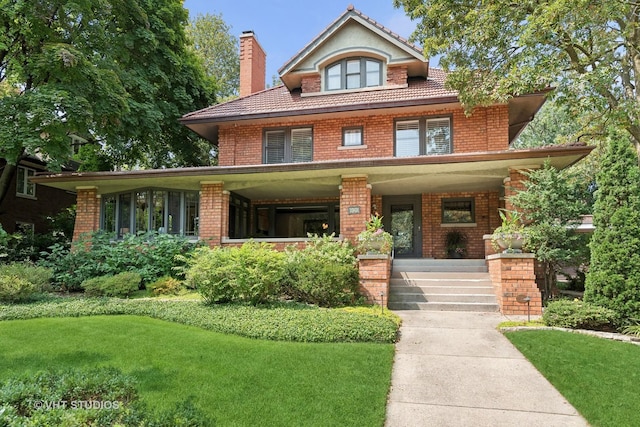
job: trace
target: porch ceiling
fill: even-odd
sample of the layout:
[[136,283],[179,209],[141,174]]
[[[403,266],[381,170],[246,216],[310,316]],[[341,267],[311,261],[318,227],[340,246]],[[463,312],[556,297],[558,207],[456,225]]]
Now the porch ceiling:
[[70,191],[88,187],[97,187],[99,194],[107,194],[148,187],[187,190],[199,190],[202,182],[223,182],[225,190],[232,191],[250,199],[281,199],[338,197],[342,176],[366,176],[372,187],[372,193],[378,195],[400,195],[424,193],[499,190],[510,168],[533,168],[541,166],[547,158],[556,168],[564,168],[578,161],[591,151],[593,147],[579,146],[524,150],[515,150],[487,153],[472,153],[404,158],[367,159],[276,165],[188,168],[123,172],[81,173],[67,173],[36,176],[34,182]]

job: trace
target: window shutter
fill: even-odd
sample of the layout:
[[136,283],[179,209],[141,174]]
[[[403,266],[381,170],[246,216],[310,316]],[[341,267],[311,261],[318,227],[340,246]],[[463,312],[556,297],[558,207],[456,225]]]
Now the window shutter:
[[413,120],[411,121],[396,122],[396,157],[416,156],[420,154],[419,129],[419,120]]
[[313,141],[312,132],[312,128],[305,128],[301,129],[291,129],[291,162],[308,162],[312,160]]
[[285,131],[270,131],[265,133],[265,152],[264,157],[265,163],[269,164],[276,163],[284,163],[285,159]]
[[450,118],[444,118],[440,119],[426,120],[426,134],[427,154],[438,155],[451,153],[450,122]]

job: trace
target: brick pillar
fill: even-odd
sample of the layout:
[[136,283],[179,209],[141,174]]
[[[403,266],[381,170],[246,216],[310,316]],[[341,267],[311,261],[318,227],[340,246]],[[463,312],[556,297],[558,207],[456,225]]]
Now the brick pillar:
[[525,189],[524,183],[528,178],[523,174],[523,170],[519,169],[515,169],[509,168],[509,177],[504,179],[505,199],[505,209],[508,210],[515,210],[515,209],[509,200],[510,196],[514,195],[519,191]]
[[204,240],[212,247],[220,246],[223,237],[227,237],[228,231],[229,199],[229,192],[223,190],[223,182],[201,182],[199,219],[199,235],[200,239]]
[[73,238],[73,242],[77,242],[83,234],[90,233],[98,230],[100,225],[100,197],[97,193],[98,189],[97,187],[76,187],[77,194],[76,203],[77,207]]
[[340,235],[355,244],[357,235],[365,229],[365,223],[369,220],[371,213],[371,186],[367,184],[367,176],[359,176],[357,177],[342,177],[342,184],[340,188]]
[[387,255],[358,255],[358,260],[360,287],[359,288],[361,295],[365,297],[368,303],[388,306],[389,289],[391,270],[391,258]]
[[542,297],[536,283],[534,269],[535,259],[533,254],[526,253],[516,254],[512,254],[498,253],[500,254],[489,255],[487,258],[491,278],[501,312],[506,315],[527,315],[527,304],[518,302],[517,301],[518,296],[526,296],[530,298],[529,307],[531,315],[542,315]]

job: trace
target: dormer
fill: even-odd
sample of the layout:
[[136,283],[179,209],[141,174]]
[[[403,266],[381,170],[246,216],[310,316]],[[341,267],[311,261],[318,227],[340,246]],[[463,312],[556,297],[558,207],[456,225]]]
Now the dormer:
[[289,91],[300,90],[303,96],[364,90],[373,90],[406,86],[408,77],[428,78],[428,61],[424,58],[421,49],[355,9],[350,5],[342,15],[279,69],[280,78]]

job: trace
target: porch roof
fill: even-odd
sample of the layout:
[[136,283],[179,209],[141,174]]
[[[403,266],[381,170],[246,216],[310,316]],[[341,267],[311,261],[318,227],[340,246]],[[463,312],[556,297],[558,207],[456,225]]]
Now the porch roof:
[[249,166],[177,168],[119,172],[82,172],[47,174],[40,174],[32,178],[33,182],[69,191],[93,187],[97,188],[99,194],[108,194],[149,187],[182,190],[199,190],[202,183],[223,182],[225,190],[232,191],[250,199],[284,199],[338,197],[342,177],[366,175],[374,195],[397,195],[408,194],[500,190],[510,168],[533,168],[541,166],[547,158],[555,168],[564,168],[578,161],[590,153],[593,147],[582,145],[548,147],[533,149],[396,158],[379,158]]

